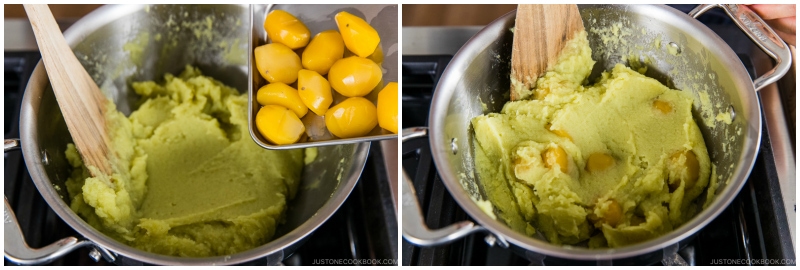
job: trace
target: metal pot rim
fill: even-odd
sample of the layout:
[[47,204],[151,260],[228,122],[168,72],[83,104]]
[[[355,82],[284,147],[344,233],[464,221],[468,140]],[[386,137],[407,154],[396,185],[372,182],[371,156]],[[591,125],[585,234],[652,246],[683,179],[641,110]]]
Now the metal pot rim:
[[[54,189],[44,169],[42,153],[38,151],[36,140],[38,118],[37,113],[41,104],[42,93],[49,84],[43,63],[39,61],[30,78],[23,97],[20,115],[25,120],[20,123],[20,135],[24,160],[33,181],[43,198],[59,217],[94,245],[130,259],[152,264],[171,265],[226,265],[243,263],[275,254],[300,241],[310,234],[335,213],[352,191],[363,170],[370,147],[369,143],[358,143],[355,149],[354,164],[345,173],[350,177],[341,180],[340,186],[314,215],[299,227],[261,246],[242,252],[230,255],[200,258],[189,258],[161,255],[143,251],[119,242],[99,231],[87,223],[74,212],[69,207]],[[114,20],[145,8],[145,5],[105,5],[83,17],[63,33],[69,45],[74,47],[91,32]]]
[[[536,239],[515,231],[504,224],[489,217],[475,204],[459,182],[458,177],[449,172],[455,171],[445,156],[452,154],[449,150],[449,140],[442,131],[443,124],[431,124],[429,140],[434,161],[449,192],[463,209],[480,224],[491,232],[520,247],[531,251],[561,258],[583,260],[605,260],[632,257],[663,249],[676,244],[683,239],[697,232],[713,220],[731,203],[743,186],[755,162],[755,157],[759,149],[761,136],[761,113],[754,87],[737,56],[723,40],[707,27],[698,21],[676,10],[663,5],[653,6],[640,4],[636,9],[647,9],[646,13],[655,18],[680,16],[686,18],[680,23],[701,31],[704,35],[696,38],[703,40],[705,44],[715,44],[720,49],[711,51],[729,67],[748,81],[738,92],[743,98],[750,109],[746,119],[752,119],[746,131],[745,150],[738,161],[738,166],[732,176],[732,180],[717,197],[713,203],[685,224],[669,233],[642,243],[613,249],[590,249],[567,246],[558,246]],[[484,50],[489,43],[481,40],[483,36],[495,36],[502,31],[506,31],[505,22],[514,18],[516,14],[512,11],[495,20],[475,35],[456,53],[444,72],[434,92],[428,123],[444,123],[449,102],[456,91],[454,86],[459,78],[450,74],[456,69],[466,67],[477,54]]]

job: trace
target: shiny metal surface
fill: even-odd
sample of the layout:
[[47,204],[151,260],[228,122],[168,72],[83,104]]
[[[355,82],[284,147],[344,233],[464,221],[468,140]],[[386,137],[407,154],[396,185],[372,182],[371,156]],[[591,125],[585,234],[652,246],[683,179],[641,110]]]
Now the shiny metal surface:
[[[4,51],[8,52],[11,51],[15,52],[18,51],[38,51],[38,47],[29,21],[25,18],[4,18],[4,35],[12,38],[6,38],[4,41]],[[57,23],[62,31],[66,29],[77,20],[73,18],[57,18]]]
[[394,207],[394,211],[395,217],[397,217],[398,211],[398,177],[397,172],[399,167],[398,158],[398,147],[399,143],[397,139],[390,140],[385,140],[380,142],[381,151],[383,155],[384,165],[388,174],[388,179],[392,197],[392,202]]
[[484,27],[481,26],[445,27],[435,26],[427,26],[423,27],[403,27],[403,55],[453,55],[460,49],[462,45]]
[[662,265],[667,266],[686,266],[690,265],[677,253],[675,253],[668,257],[661,260]]
[[22,231],[19,226],[17,219],[9,205],[8,199],[6,197],[4,209],[4,255],[7,260],[17,264],[45,264],[73,250],[85,246],[92,244],[88,241],[81,241],[74,237],[67,237],[49,245],[41,248],[32,248],[28,246],[24,238]]
[[[203,72],[243,92],[247,90],[247,37],[249,29],[249,13],[247,5],[193,5],[113,6],[99,8],[77,22],[64,33],[67,41],[95,80],[124,114],[135,108],[136,98],[127,85],[132,81],[157,80],[166,72],[178,73],[187,64],[198,66]],[[285,223],[279,225],[273,240],[259,247],[233,255],[204,258],[183,258],[159,255],[138,250],[117,241],[94,229],[70,209],[64,182],[71,172],[63,151],[71,139],[49,84],[44,68],[40,61],[29,80],[22,102],[20,132],[25,163],[38,190],[57,215],[94,245],[108,251],[102,256],[108,260],[116,258],[116,262],[183,265],[237,264],[265,258],[275,265],[295,249],[299,243],[332,215],[347,197],[358,180],[365,163],[369,147],[367,143],[320,147],[318,157],[305,167],[297,196],[289,202]],[[129,45],[148,39],[139,47]],[[308,188],[315,182],[319,182],[317,188]],[[46,164],[42,161],[44,156],[49,157]]]
[[[514,12],[505,15],[483,29],[460,50],[449,64],[438,84],[433,99],[430,119],[430,142],[435,163],[446,186],[455,199],[470,216],[492,233],[503,236],[512,244],[535,253],[570,259],[593,260],[607,260],[630,257],[664,249],[695,233],[717,216],[735,197],[749,174],[759,145],[761,133],[761,117],[753,83],[738,58],[725,42],[705,26],[685,14],[665,6],[633,5],[629,6],[581,5],[581,11],[593,51],[592,58],[598,61],[594,71],[607,70],[617,63],[628,63],[626,57],[634,53],[648,68],[646,75],[655,78],[668,86],[690,92],[696,97],[693,112],[706,142],[712,162],[716,166],[721,183],[710,206],[685,224],[670,233],[643,243],[614,249],[594,250],[577,247],[556,246],[514,231],[485,214],[473,201],[485,198],[473,169],[471,118],[484,113],[482,102],[489,112],[498,112],[507,99],[504,95],[509,86],[508,73]],[[600,34],[605,28],[615,24],[632,34],[611,43],[603,43]],[[727,112],[732,106],[737,116],[729,126],[710,119],[721,113]],[[703,108],[698,96],[702,90],[710,96],[711,106]],[[450,144],[455,139],[460,150],[457,155],[450,152]],[[667,46],[677,46],[679,53],[670,53]]]
[[90,258],[96,262],[99,262],[102,257],[101,253],[96,249],[92,248],[89,253]]
[[729,16],[745,33],[748,37],[768,55],[776,60],[776,66],[762,75],[753,82],[754,87],[757,91],[777,81],[785,75],[790,69],[792,65],[792,55],[789,47],[760,17],[750,10],[739,5],[735,4],[718,4],[714,5],[700,5],[687,15],[697,18],[711,8],[718,7],[724,10]]
[[[790,135],[787,124],[787,120],[784,113],[785,109],[782,104],[779,89],[776,84],[771,84],[766,86],[758,92],[760,97],[770,141],[772,145],[772,150],[775,164],[777,171],[777,176],[780,183],[780,196],[783,203],[789,230],[791,235],[791,246],[794,247],[796,242],[796,178],[797,180],[795,154],[792,150]],[[765,55],[763,59],[756,59],[755,64],[757,72],[762,73],[772,68],[771,62]]]
[[[325,126],[324,118],[313,113],[309,113],[301,119],[306,126],[306,130],[316,130],[308,133],[316,135],[309,137],[308,141],[285,145],[275,145],[267,141],[255,127],[255,117],[260,107],[256,100],[256,94],[259,88],[267,84],[266,80],[261,76],[256,68],[253,52],[256,47],[267,44],[267,35],[263,25],[267,14],[273,10],[283,10],[289,12],[305,24],[313,35],[322,31],[330,29],[338,29],[334,17],[339,11],[345,11],[365,19],[378,33],[381,39],[378,49],[383,49],[384,61],[380,64],[383,71],[383,77],[380,88],[389,82],[397,82],[398,70],[397,72],[398,44],[397,26],[398,18],[398,5],[251,5],[251,18],[248,53],[249,69],[248,92],[250,108],[248,112],[250,135],[260,146],[269,149],[289,149],[357,143],[398,138],[396,134],[392,133],[377,126],[365,136],[345,139],[337,138],[330,133]],[[334,105],[347,98],[332,89]],[[364,97],[377,104],[378,91],[373,91]]]
[[668,246],[663,249],[664,250],[661,262],[663,266],[687,266],[689,265],[683,257],[678,253],[679,249],[679,244],[674,244],[669,246]]
[[[74,237],[67,237],[49,245],[41,248],[32,248],[28,245],[15,214],[10,206],[7,198],[4,198],[5,202],[4,207],[4,257],[11,262],[18,264],[45,264],[52,261],[69,252],[80,247],[86,246],[92,243],[88,241],[81,241]],[[19,150],[20,139],[4,139],[5,143],[4,152],[15,150]]]
[[19,149],[20,145],[20,143],[19,139],[4,139],[4,151],[14,150]]
[[[403,236],[406,240],[414,244],[426,246],[444,244],[452,242],[472,233],[486,231],[483,227],[477,225],[469,221],[463,221],[438,229],[429,229],[425,223],[412,180],[403,169],[402,196]],[[423,138],[427,136],[428,128],[408,128],[402,130],[402,142],[414,139]]]

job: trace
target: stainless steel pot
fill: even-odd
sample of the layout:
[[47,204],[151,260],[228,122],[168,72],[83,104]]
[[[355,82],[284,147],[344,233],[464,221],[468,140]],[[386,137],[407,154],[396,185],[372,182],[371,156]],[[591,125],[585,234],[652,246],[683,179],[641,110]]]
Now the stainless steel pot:
[[[18,264],[37,264],[46,263],[79,247],[90,246],[94,249],[89,253],[96,259],[102,258],[118,264],[178,264],[183,265],[238,264],[259,259],[268,264],[278,264],[296,249],[301,242],[335,212],[351,192],[363,169],[369,149],[369,143],[321,147],[315,161],[305,166],[298,194],[289,204],[285,223],[280,225],[273,240],[259,247],[233,255],[204,258],[180,258],[144,252],[114,240],[90,226],[69,208],[69,197],[64,183],[71,171],[63,152],[71,139],[48,80],[43,64],[39,61],[27,85],[21,107],[20,140],[6,141],[5,150],[17,148],[20,141],[26,165],[37,188],[50,207],[81,236],[65,238],[44,248],[34,249],[27,246],[7,200],[5,205],[4,248],[6,258]],[[93,78],[123,113],[128,114],[137,102],[136,96],[128,86],[131,81],[160,80],[164,73],[178,74],[187,63],[198,66],[203,72],[245,93],[247,89],[247,53],[250,13],[247,5],[163,5],[139,6],[103,6],[77,22],[64,33],[66,40]]]
[[[547,256],[567,259],[609,261],[660,252],[665,262],[675,259],[675,254],[680,248],[680,241],[700,230],[726,208],[740,190],[752,168],[759,145],[761,133],[761,115],[756,91],[782,77],[791,65],[791,54],[787,45],[752,12],[734,5],[701,5],[687,15],[666,6],[634,5],[581,5],[580,9],[593,51],[592,58],[597,61],[594,75],[619,63],[628,63],[630,54],[641,59],[632,63],[648,66],[647,75],[673,88],[689,91],[695,96],[693,114],[703,134],[712,162],[716,166],[721,184],[715,191],[716,196],[707,208],[685,224],[666,235],[638,244],[617,248],[596,250],[569,246],[559,246],[519,233],[483,212],[474,201],[486,199],[474,170],[471,119],[486,112],[498,112],[506,101],[509,88],[510,54],[516,12],[507,14],[488,25],[465,44],[453,58],[442,75],[434,93],[430,111],[429,128],[412,128],[403,131],[403,141],[428,135],[436,167],[446,187],[462,208],[481,225],[465,221],[432,231],[426,226],[410,179],[404,173],[403,192],[403,234],[406,240],[421,246],[443,244],[475,232],[488,232],[487,243],[524,250],[526,258],[540,261]],[[777,62],[775,69],[752,81],[737,56],[724,41],[708,28],[693,18],[714,7],[722,8],[754,42]],[[603,40],[599,34],[616,26],[631,34],[623,36],[617,40]],[[734,121],[729,125],[713,120],[718,113],[730,113]],[[700,95],[708,95],[710,102],[704,102]]]

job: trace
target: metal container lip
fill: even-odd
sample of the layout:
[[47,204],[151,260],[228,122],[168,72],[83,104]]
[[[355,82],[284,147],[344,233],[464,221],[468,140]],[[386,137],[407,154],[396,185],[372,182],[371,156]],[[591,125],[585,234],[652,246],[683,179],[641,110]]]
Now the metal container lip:
[[742,86],[735,91],[741,96],[743,105],[748,121],[742,153],[737,161],[738,165],[725,188],[717,194],[712,204],[680,227],[662,236],[640,243],[619,248],[599,249],[591,249],[569,246],[558,246],[536,239],[515,231],[506,225],[487,216],[472,200],[453,173],[455,169],[447,160],[449,139],[445,137],[443,130],[449,103],[456,92],[461,72],[504,31],[508,31],[506,24],[513,21],[516,15],[515,11],[511,11],[492,22],[470,39],[454,56],[443,73],[434,93],[428,122],[431,124],[429,140],[434,161],[448,190],[462,208],[480,224],[491,232],[506,238],[511,243],[524,249],[554,257],[579,260],[606,260],[632,257],[663,249],[673,245],[699,231],[714,219],[731,203],[743,186],[753,167],[760,146],[761,134],[761,113],[754,87],[742,63],[726,43],[710,29],[698,21],[679,11],[664,5],[636,5],[626,7],[627,10],[636,11],[658,19],[679,17],[683,19],[673,23],[681,24],[682,29],[694,29],[700,31],[702,35],[694,36],[704,44],[716,44],[721,49],[709,51],[720,59],[733,72],[742,75],[737,77],[740,81],[737,85]]
[[[336,145],[367,142],[394,139],[398,139],[398,133],[387,134],[391,132],[384,130],[385,134],[361,136],[352,138],[341,138],[335,137],[334,139],[317,141],[311,141],[282,145],[271,144],[263,138],[255,126],[255,116],[254,109],[248,109],[248,127],[251,138],[260,146],[266,149],[277,150],[283,150]],[[248,70],[248,106],[256,106],[256,99],[253,80],[254,76],[262,76],[255,70],[254,57],[254,38],[252,26],[253,26],[253,7],[251,4],[250,9],[250,21],[251,28],[248,39],[248,52],[249,56],[247,60]],[[271,4],[268,10],[272,9]],[[388,49],[389,45],[383,48]],[[381,83],[389,83],[383,81]],[[380,126],[375,127],[380,128]]]
[[[42,154],[39,150],[35,135],[40,131],[36,124],[39,119],[37,114],[41,105],[42,94],[50,83],[43,64],[40,60],[31,74],[22,101],[20,116],[20,137],[25,164],[37,189],[52,210],[72,228],[96,246],[107,249],[115,254],[141,262],[164,265],[224,265],[239,264],[258,259],[282,250],[302,240],[331,217],[339,208],[352,191],[365,167],[370,143],[360,143],[355,146],[353,164],[344,174],[350,176],[346,179],[341,179],[339,187],[311,218],[295,229],[258,247],[242,252],[230,255],[199,258],[175,257],[147,252],[124,244],[104,234],[87,223],[70,208],[55,190],[42,165]],[[74,47],[90,33],[112,21],[143,9],[147,5],[106,5],[95,10],[73,24],[64,34],[69,46]]]

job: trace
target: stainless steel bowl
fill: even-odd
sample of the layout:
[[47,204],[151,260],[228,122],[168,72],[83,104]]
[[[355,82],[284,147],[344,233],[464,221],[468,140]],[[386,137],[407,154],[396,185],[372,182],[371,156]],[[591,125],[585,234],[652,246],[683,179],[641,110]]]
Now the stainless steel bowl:
[[[471,119],[486,112],[498,112],[508,99],[510,58],[515,12],[507,14],[488,25],[465,44],[453,58],[442,75],[434,93],[429,120],[431,127],[403,130],[404,140],[424,136],[429,128],[431,149],[437,169],[450,193],[463,209],[481,225],[465,221],[437,230],[430,230],[424,225],[410,179],[405,177],[403,187],[403,233],[408,241],[421,245],[433,245],[446,243],[470,233],[485,231],[490,233],[490,242],[522,249],[538,258],[549,256],[568,259],[608,261],[662,251],[665,260],[680,249],[679,242],[701,229],[726,208],[740,190],[752,168],[759,145],[761,133],[761,116],[756,90],[780,78],[791,64],[791,57],[787,46],[753,13],[733,5],[720,5],[742,28],[763,49],[778,61],[777,68],[753,82],[738,58],[728,45],[708,28],[692,18],[715,6],[700,6],[688,16],[667,6],[635,5],[581,5],[580,10],[593,52],[592,58],[597,61],[594,75],[619,63],[628,64],[629,55],[636,55],[634,63],[648,66],[647,75],[673,88],[691,92],[695,98],[693,113],[702,133],[721,183],[715,191],[715,200],[695,217],[668,234],[635,245],[606,249],[592,249],[570,246],[559,246],[519,233],[483,212],[474,201],[486,198],[474,170]],[[616,26],[632,34],[614,40],[603,40],[599,34]],[[714,121],[718,113],[732,113],[734,119],[730,125]],[[710,103],[701,102],[700,93],[709,95]]]
[[[258,259],[265,260],[267,264],[278,264],[287,256],[311,233],[331,216],[345,200],[358,180],[365,163],[369,147],[367,143],[320,147],[317,159],[305,167],[297,196],[289,202],[286,221],[279,226],[273,240],[256,248],[228,256],[201,258],[181,258],[148,253],[123,244],[105,235],[89,225],[69,208],[69,197],[64,182],[68,177],[71,169],[64,155],[66,144],[72,140],[55,99],[41,61],[34,71],[26,88],[21,107],[20,139],[26,165],[37,188],[45,200],[58,215],[81,235],[68,238],[41,249],[32,249],[26,245],[6,200],[5,245],[5,257],[14,262],[24,264],[45,263],[78,247],[91,246],[94,250],[90,253],[118,264],[176,264],[185,265],[238,264]],[[129,87],[130,81],[161,80],[164,73],[178,74],[187,64],[198,66],[205,75],[209,75],[235,88],[241,93],[247,92],[249,8],[245,5],[113,5],[101,7],[78,21],[64,33],[66,40],[93,78],[120,110],[127,115],[137,104],[136,96]]]

